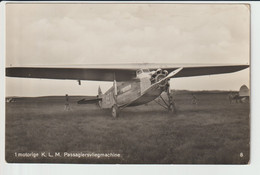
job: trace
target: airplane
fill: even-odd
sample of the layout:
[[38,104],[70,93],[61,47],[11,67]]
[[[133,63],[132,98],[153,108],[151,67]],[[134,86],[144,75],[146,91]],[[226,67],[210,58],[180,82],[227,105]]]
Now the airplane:
[[228,95],[229,99],[230,104],[231,103],[235,102],[236,103],[244,103],[249,101],[250,93],[250,91],[246,85],[242,85],[239,90],[239,91],[235,93],[231,93]]
[[[175,104],[170,92],[169,80],[174,78],[209,75],[229,73],[236,72],[248,68],[250,65],[219,65],[217,66],[213,65],[209,66],[203,65],[183,65],[161,64],[154,64],[144,63],[142,64],[125,64],[103,65],[91,65],[80,67],[6,67],[6,77],[31,78],[50,79],[73,80],[77,80],[80,86],[82,80],[99,81],[108,81],[113,82],[113,86],[103,94],[99,86],[97,98],[91,99],[83,99],[77,102],[79,104],[98,103],[102,109],[111,109],[111,113],[114,118],[118,117],[120,112],[125,108],[131,106],[136,106],[148,103],[160,97],[163,104],[156,101],[157,103],[165,108],[172,113],[176,112]],[[161,97],[163,92],[167,93],[168,100]]]

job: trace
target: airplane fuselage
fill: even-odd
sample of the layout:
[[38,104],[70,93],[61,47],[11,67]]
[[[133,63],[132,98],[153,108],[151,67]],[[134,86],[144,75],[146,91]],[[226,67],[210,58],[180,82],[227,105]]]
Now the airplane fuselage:
[[155,99],[164,91],[165,91],[166,86],[155,86],[152,91],[147,91],[147,90],[153,83],[151,80],[153,72],[147,72],[149,71],[145,72],[137,72],[137,74],[136,78],[131,80],[132,81],[117,82],[116,85],[116,89],[114,85],[105,93],[99,96],[100,97],[102,98],[100,105],[103,108],[111,108],[117,102],[118,106],[122,106],[126,105],[130,102],[133,102],[127,106],[135,106],[144,104],[149,102]]

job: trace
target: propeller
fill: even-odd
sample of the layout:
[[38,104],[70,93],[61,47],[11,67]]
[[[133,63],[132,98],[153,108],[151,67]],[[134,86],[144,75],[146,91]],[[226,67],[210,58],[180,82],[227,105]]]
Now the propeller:
[[182,68],[178,68],[180,69],[177,69],[173,71],[169,74],[167,70],[157,69],[153,74],[151,77],[151,82],[152,84],[160,82],[160,86],[163,87],[168,83],[168,80],[180,71],[182,70]]
[[175,75],[183,69],[182,67],[180,68],[179,68],[175,70],[168,74],[165,78],[161,79],[158,83],[159,83],[166,80],[171,78],[175,76],[173,75]]

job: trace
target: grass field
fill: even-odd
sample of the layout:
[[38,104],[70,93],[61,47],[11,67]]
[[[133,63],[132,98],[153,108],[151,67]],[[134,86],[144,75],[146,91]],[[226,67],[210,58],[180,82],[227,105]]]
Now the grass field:
[[[120,114],[120,118],[114,119],[110,116],[110,111],[100,109],[94,105],[78,105],[75,103],[81,97],[71,97],[70,100],[72,110],[68,111],[64,111],[64,103],[65,97],[23,98],[17,98],[13,103],[6,103],[6,161],[11,163],[16,162],[67,163],[84,163],[155,164],[246,164],[249,162],[250,144],[250,103],[229,104],[227,97],[227,92],[193,92],[199,101],[197,105],[191,104],[191,92],[187,91],[175,91],[174,96],[178,110],[178,114],[172,115],[153,102],[142,106],[126,108]],[[64,153],[100,155],[100,157],[96,156],[80,157],[65,157]],[[101,154],[108,154],[111,153],[121,155],[106,157]],[[40,155],[35,157],[30,156],[32,153]]]

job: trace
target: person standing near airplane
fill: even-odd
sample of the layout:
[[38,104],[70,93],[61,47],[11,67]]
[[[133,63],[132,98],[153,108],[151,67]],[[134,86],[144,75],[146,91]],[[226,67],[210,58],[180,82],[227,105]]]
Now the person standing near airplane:
[[65,101],[66,99],[65,103],[65,107],[64,110],[69,111],[70,110],[69,101],[69,97],[67,93],[65,96]]
[[192,93],[192,104],[195,105],[193,104],[197,105],[197,100],[196,96]]

